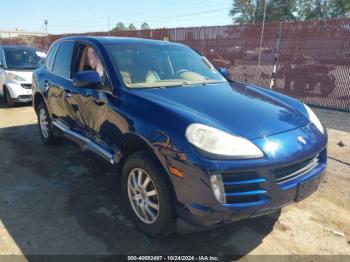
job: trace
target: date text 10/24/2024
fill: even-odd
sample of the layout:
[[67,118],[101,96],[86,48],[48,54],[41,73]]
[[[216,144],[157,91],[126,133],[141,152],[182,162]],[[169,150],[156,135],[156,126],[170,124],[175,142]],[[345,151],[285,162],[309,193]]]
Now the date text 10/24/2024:
[[129,261],[219,261],[219,258],[216,256],[198,255],[200,256],[165,256],[156,255],[152,256],[128,256],[127,259]]

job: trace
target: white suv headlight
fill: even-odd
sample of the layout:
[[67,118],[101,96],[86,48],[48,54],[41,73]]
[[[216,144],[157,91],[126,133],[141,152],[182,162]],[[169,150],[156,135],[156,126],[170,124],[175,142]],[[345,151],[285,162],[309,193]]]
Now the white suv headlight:
[[308,114],[308,119],[309,117],[310,122],[312,122],[321,133],[324,134],[325,131],[323,126],[320,121],[316,115],[308,106],[304,104],[306,110]]
[[248,140],[244,138],[232,135],[212,127],[201,124],[195,123],[187,127],[186,133],[186,137],[189,142],[197,148],[212,156],[236,159],[243,159],[260,158],[264,156],[262,152],[258,147]]
[[7,72],[7,79],[12,81],[16,81],[21,82],[26,80],[22,77],[14,73],[9,72],[8,74]]

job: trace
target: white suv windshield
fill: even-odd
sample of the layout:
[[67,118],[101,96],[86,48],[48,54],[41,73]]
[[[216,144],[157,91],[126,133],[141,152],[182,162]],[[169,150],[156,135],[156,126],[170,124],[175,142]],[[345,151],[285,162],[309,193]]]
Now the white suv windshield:
[[107,49],[122,78],[125,85],[131,88],[144,88],[163,87],[180,86],[204,84],[208,84],[226,81],[224,77],[213,67],[207,59],[186,46],[166,44],[152,45],[135,44],[121,45],[116,44],[114,45],[108,45]]
[[35,69],[39,67],[43,62],[45,58],[45,54],[36,49],[30,48],[21,48],[15,47],[17,48],[4,48],[4,52],[7,69],[13,70],[28,69]]

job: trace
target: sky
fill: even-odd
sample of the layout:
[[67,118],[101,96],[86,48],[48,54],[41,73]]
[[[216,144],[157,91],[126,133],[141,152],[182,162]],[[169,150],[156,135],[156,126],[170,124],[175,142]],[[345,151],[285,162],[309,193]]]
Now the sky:
[[127,25],[132,22],[138,29],[143,22],[147,22],[152,28],[221,25],[231,24],[232,21],[228,14],[232,4],[232,0],[132,0],[60,0],[56,1],[52,0],[8,0],[1,2],[0,30],[12,30],[16,28],[29,31],[44,31],[44,20],[48,19],[48,31],[50,34],[73,33],[79,33],[97,31],[106,31],[120,21]]

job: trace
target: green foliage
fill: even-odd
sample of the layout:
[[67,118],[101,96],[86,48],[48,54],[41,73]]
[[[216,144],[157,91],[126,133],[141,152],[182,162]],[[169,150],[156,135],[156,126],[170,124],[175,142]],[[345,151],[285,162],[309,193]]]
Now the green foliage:
[[350,15],[350,0],[331,0],[329,4],[329,16],[333,18],[334,17],[349,17]]
[[[235,23],[250,23],[261,22],[263,19],[265,0],[233,0],[233,6],[230,12],[231,17]],[[274,21],[295,20],[296,18],[294,14],[297,9],[297,0],[267,0],[266,5],[266,21]]]
[[329,1],[321,0],[299,0],[299,16],[301,20],[306,20],[310,19],[314,20],[318,19],[337,18],[346,17],[350,15],[350,0],[327,0]]
[[238,0],[234,0],[230,14],[234,23],[252,23],[261,22],[263,19],[264,6],[266,1],[266,21],[279,21],[302,20],[309,20],[333,18],[346,17],[350,16],[350,0]]
[[229,13],[235,23],[252,23],[256,22],[257,6],[257,5],[256,1],[244,0],[234,0],[232,8]]
[[[267,2],[266,15],[266,21],[282,21],[295,20],[298,18],[294,15],[296,15],[297,5],[297,0],[272,0]],[[262,5],[261,11],[263,12],[263,7]],[[261,22],[263,18],[263,16],[261,16]]]
[[125,25],[123,24],[125,23],[119,22],[118,22],[114,28],[113,27],[112,31],[125,31],[126,29]]
[[130,25],[129,23],[128,30],[132,31],[137,29],[133,23],[131,23]]
[[150,29],[150,26],[145,22],[141,25],[141,29],[146,30],[146,29]]
[[329,10],[329,5],[330,4],[325,1],[321,0],[299,0],[299,11],[298,13],[300,20],[310,20],[323,19],[328,18]]
[[130,25],[126,27],[124,23],[122,22],[118,22],[114,28],[113,27],[112,31],[130,31],[137,30],[137,29],[133,23],[129,24]]

